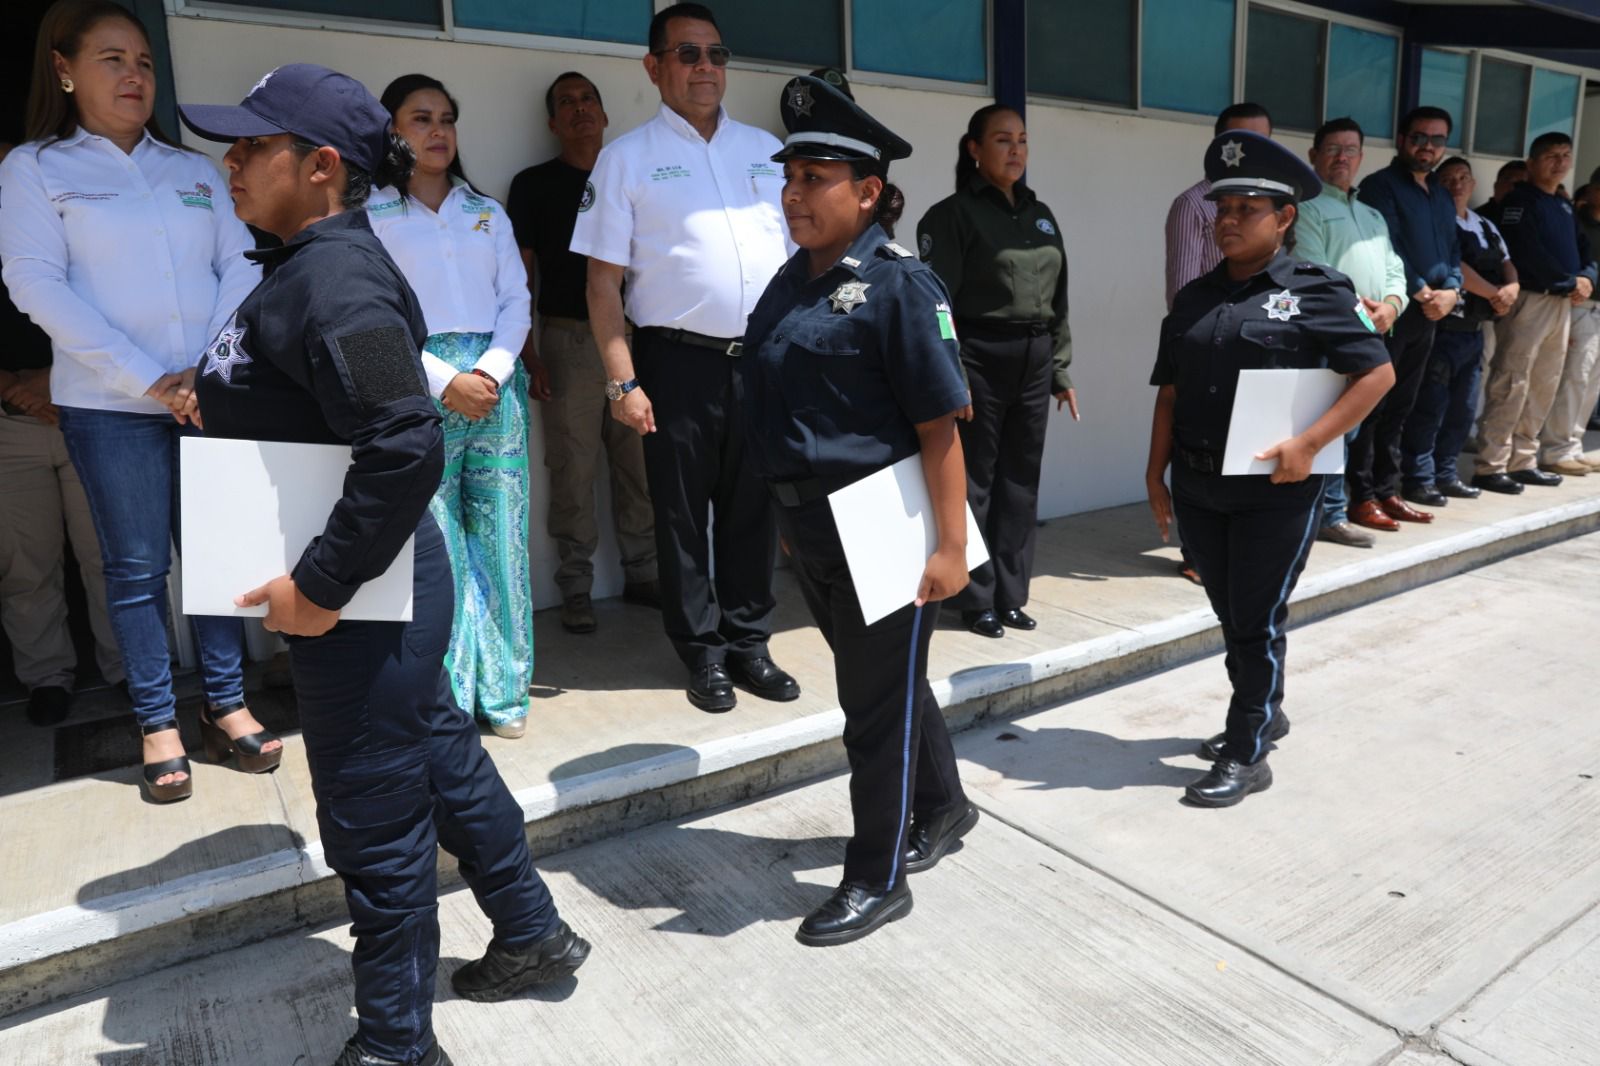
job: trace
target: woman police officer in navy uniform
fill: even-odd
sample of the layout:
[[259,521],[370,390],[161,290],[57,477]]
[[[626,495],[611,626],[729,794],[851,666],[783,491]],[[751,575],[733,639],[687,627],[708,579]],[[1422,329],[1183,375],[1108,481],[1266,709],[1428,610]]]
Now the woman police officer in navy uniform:
[[[959,782],[949,735],[927,680],[927,654],[939,602],[967,584],[964,464],[954,418],[967,402],[946,289],[933,272],[890,238],[904,200],[886,180],[889,161],[910,155],[912,149],[826,81],[805,75],[787,83],[780,106],[789,137],[773,159],[784,163],[783,209],[798,252],[778,271],[748,320],[740,369],[749,456],[777,500],[779,525],[809,608],[833,651],[849,761],[854,834],[846,847],[843,884],[799,926],[798,941],[821,947],[855,940],[912,909],[905,874],[932,866],[978,818]],[[865,624],[826,494],[920,451],[936,518],[939,545],[927,564],[915,602],[870,625]]]
[[[1324,477],[1309,475],[1316,452],[1361,422],[1394,382],[1394,372],[1381,339],[1342,273],[1292,257],[1296,203],[1319,195],[1321,182],[1294,154],[1266,137],[1238,130],[1217,136],[1205,154],[1205,170],[1217,208],[1215,235],[1224,261],[1180,291],[1163,326],[1151,384],[1158,387],[1146,477],[1149,499],[1164,540],[1174,514],[1224,633],[1232,692],[1225,733],[1202,744],[1200,754],[1215,760],[1212,770],[1185,790],[1188,803],[1210,807],[1230,806],[1273,781],[1265,756],[1271,743],[1289,729],[1282,710],[1288,601],[1316,534]],[[1306,431],[1258,455],[1278,465],[1270,475],[1222,476],[1221,470],[1239,370],[1267,368],[1329,368],[1352,379],[1336,403]],[[1163,479],[1170,463],[1173,475],[1170,495]]]
[[[322,67],[294,64],[267,73],[239,106],[183,107],[183,121],[202,138],[233,142],[225,157],[238,216],[283,240],[282,247],[248,254],[264,267],[264,277],[202,357],[196,384],[199,409],[209,436],[349,445],[352,463],[322,535],[313,540],[292,572],[238,598],[241,605],[268,604],[267,628],[286,634],[325,858],[343,879],[356,940],[353,959],[358,1027],[336,1066],[449,1062],[431,1033],[431,1010],[439,945],[434,844],[451,852],[495,930],[488,953],[452,975],[455,991],[468,999],[497,1000],[576,970],[590,950],[561,920],[526,848],[521,812],[481,747],[476,725],[453,701],[442,661],[451,630],[453,587],[444,541],[427,511],[443,468],[441,420],[424,386],[419,350],[427,332],[417,299],[373,233],[363,207],[371,186],[405,178],[413,159],[379,103],[356,81]],[[339,613],[363,582],[382,574],[415,533],[414,619],[409,623],[340,621]]]

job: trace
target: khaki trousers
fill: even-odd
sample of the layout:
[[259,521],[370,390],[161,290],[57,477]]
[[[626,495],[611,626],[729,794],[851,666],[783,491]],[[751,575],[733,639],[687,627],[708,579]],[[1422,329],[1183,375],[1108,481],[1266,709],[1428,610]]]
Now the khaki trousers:
[[1480,450],[1475,464],[1478,475],[1533,469],[1538,460],[1539,436],[1551,409],[1564,369],[1572,304],[1565,296],[1523,291],[1511,312],[1496,323],[1496,350],[1486,388],[1485,406],[1480,424]]
[[549,375],[552,398],[542,405],[545,460],[550,476],[550,499],[547,529],[556,545],[559,561],[555,579],[563,599],[592,591],[593,555],[599,544],[595,489],[600,453],[604,448],[609,468],[612,510],[625,580],[630,583],[657,579],[654,515],[645,476],[641,438],[633,429],[611,417],[605,393],[606,375],[589,322],[548,316],[542,320],[539,353]]
[[113,684],[124,679],[121,658],[108,619],[101,553],[82,485],[68,457],[60,429],[31,417],[0,414],[0,568],[0,621],[12,646],[15,675],[30,690],[45,686],[74,687],[77,659],[68,627],[64,585],[64,536],[70,536],[86,593],[100,674]]
[[1563,372],[1556,396],[1540,438],[1542,462],[1548,464],[1579,458],[1584,452],[1583,440],[1588,421],[1600,398],[1600,301],[1590,300],[1571,309],[1570,331]]

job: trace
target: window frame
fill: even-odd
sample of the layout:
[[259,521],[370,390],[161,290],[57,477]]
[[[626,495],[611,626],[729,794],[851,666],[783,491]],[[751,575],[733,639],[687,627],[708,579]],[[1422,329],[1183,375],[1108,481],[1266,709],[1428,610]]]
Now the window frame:
[[[1501,49],[1442,49],[1436,49],[1470,53],[1468,97],[1467,106],[1471,124],[1464,130],[1462,152],[1472,157],[1493,160],[1506,160],[1525,157],[1527,136],[1532,115],[1534,72],[1540,69],[1577,76],[1579,80],[1576,105],[1574,109],[1572,139],[1575,159],[1579,150],[1587,82],[1598,79],[1591,77],[1591,68],[1547,60],[1523,53]],[[1476,116],[1481,62],[1485,58],[1529,67],[1529,86],[1522,119],[1523,146],[1518,156],[1504,156],[1482,152],[1477,147]]]

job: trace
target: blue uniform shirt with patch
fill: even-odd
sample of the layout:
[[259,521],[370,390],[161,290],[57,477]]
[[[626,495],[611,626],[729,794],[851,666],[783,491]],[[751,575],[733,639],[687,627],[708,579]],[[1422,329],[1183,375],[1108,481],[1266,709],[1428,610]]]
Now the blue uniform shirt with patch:
[[767,287],[747,322],[741,367],[746,443],[752,468],[761,477],[775,481],[822,480],[831,491],[920,451],[915,425],[952,413],[968,403],[946,288],[933,271],[873,224],[857,238],[840,260],[818,278],[808,280],[809,253],[803,249],[790,258]]
[[1246,369],[1330,369],[1349,376],[1389,362],[1388,351],[1361,306],[1349,280],[1333,268],[1301,261],[1281,251],[1262,271],[1239,283],[1229,278],[1227,261],[1182,288],[1162,326],[1160,344],[1150,384],[1175,386],[1174,436],[1178,444],[1188,449],[1220,452],[1225,448],[1239,372]]
[[347,211],[310,225],[280,247],[246,254],[264,265],[264,277],[201,356],[195,383],[206,435],[223,438],[350,445],[352,456],[342,498],[334,505],[323,533],[309,544],[291,575],[306,598],[326,609],[341,610],[363,583],[383,574],[418,527],[443,474],[442,420],[425,388],[419,351],[427,333],[417,298],[369,226],[366,211]]

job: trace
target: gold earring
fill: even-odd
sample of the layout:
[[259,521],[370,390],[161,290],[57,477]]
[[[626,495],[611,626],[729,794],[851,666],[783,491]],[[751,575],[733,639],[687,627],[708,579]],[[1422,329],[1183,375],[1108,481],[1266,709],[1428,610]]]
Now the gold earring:
[[74,92],[75,88],[75,84],[71,78],[62,78],[60,83],[63,92],[70,94]]

